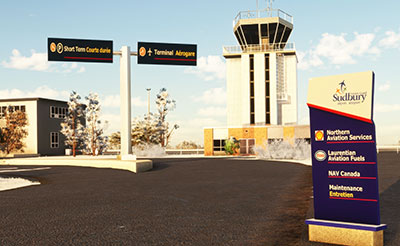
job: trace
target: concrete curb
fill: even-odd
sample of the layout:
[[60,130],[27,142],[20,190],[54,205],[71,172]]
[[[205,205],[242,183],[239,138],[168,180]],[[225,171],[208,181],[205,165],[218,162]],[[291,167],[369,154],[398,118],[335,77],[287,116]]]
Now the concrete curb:
[[74,166],[83,167],[106,168],[110,168],[123,170],[127,170],[135,173],[139,173],[147,171],[153,169],[153,162],[150,160],[123,161],[112,158],[98,158],[94,159],[88,158],[76,158],[44,157],[40,157],[36,158],[22,158],[6,159],[0,160],[0,165],[18,165],[33,166],[37,165],[44,166]]

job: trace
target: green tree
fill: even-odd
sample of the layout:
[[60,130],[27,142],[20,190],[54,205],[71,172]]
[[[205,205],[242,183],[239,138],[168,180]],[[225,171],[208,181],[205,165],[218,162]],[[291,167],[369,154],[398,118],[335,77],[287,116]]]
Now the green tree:
[[240,148],[239,141],[235,139],[237,138],[231,137],[229,138],[231,139],[225,140],[225,146],[224,146],[226,154],[232,154],[230,155],[237,153],[237,150]]

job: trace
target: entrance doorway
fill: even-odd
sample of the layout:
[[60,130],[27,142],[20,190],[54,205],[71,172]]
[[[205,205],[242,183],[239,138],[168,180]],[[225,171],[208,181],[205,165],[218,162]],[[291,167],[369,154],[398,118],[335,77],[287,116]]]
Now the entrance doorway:
[[254,154],[253,149],[254,144],[255,146],[255,139],[240,139],[240,154],[246,155],[247,154]]

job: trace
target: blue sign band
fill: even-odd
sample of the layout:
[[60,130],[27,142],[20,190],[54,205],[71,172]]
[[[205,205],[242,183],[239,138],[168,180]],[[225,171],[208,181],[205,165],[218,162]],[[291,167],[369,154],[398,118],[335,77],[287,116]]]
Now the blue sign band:
[[374,121],[368,122],[352,118],[315,108],[310,107],[310,124],[312,144],[312,159],[314,194],[314,210],[316,219],[370,224],[380,225],[378,181],[375,128]]

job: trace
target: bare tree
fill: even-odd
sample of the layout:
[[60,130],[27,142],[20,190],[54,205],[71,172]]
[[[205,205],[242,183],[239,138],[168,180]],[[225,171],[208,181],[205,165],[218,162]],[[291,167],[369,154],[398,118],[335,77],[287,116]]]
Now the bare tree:
[[85,98],[87,103],[86,105],[85,112],[86,126],[84,132],[84,137],[83,135],[85,146],[85,153],[93,155],[101,154],[107,147],[107,137],[103,136],[103,126],[99,118],[101,109],[99,99],[97,93],[89,93],[89,95]]
[[65,144],[72,147],[74,158],[76,155],[76,149],[81,146],[82,139],[84,132],[84,128],[81,122],[84,113],[83,106],[80,102],[81,96],[74,91],[72,91],[68,103],[68,112],[64,122],[61,123],[61,128],[62,126],[61,133],[66,136]]
[[197,149],[201,148],[201,146],[192,141],[185,141],[187,140],[183,141],[177,145],[176,146],[177,149]]
[[168,92],[167,92],[166,88],[162,88],[158,94],[157,95],[156,104],[158,111],[158,117],[161,134],[160,135],[160,142],[162,147],[164,147],[168,145],[169,139],[174,129],[178,129],[180,127],[176,124],[175,123],[171,130],[169,130],[169,124],[166,120],[166,117],[169,112],[175,109],[176,105],[176,101],[171,99]]

